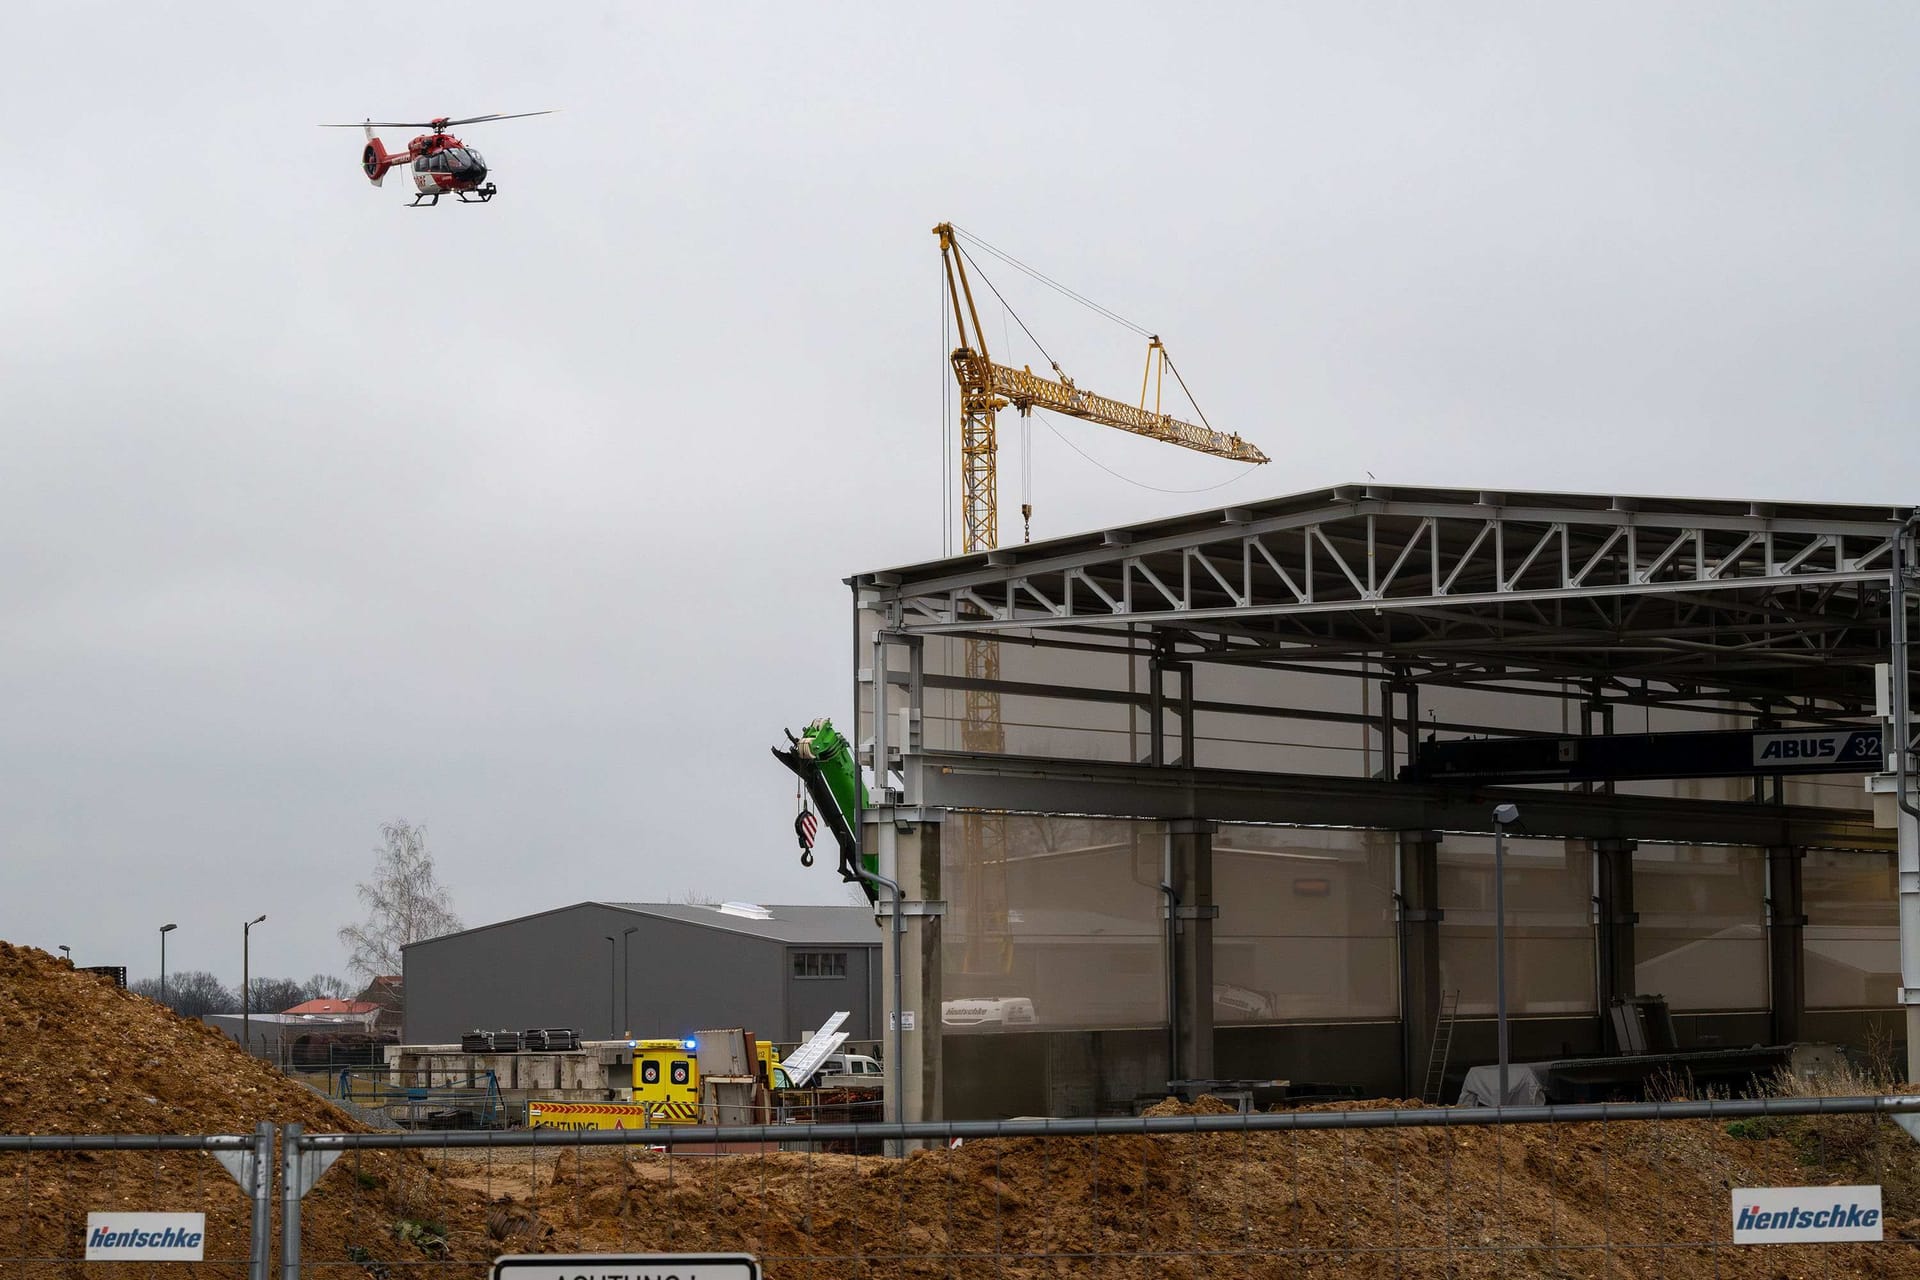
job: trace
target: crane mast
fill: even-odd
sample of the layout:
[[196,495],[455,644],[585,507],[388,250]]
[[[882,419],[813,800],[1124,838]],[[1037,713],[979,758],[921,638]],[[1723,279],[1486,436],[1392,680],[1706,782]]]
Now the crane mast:
[[[1160,413],[1158,381],[1152,411],[1144,403],[1156,356],[1163,376],[1169,362],[1159,337],[1150,337],[1140,406],[1081,390],[1055,363],[1056,381],[991,359],[961,249],[951,222],[936,227],[959,345],[949,355],[960,391],[963,552],[994,551],[998,546],[996,412],[1010,406],[1026,417],[1037,407],[1217,456],[1256,464],[1270,461],[1260,449],[1239,438]],[[1012,966],[1005,883],[1007,841],[1006,816],[997,814],[963,814],[960,826],[964,903],[958,923],[964,940],[963,972],[1004,973]],[[998,645],[990,639],[964,640],[966,688],[961,740],[967,752],[1004,754],[1005,736],[998,685],[1000,670]]]

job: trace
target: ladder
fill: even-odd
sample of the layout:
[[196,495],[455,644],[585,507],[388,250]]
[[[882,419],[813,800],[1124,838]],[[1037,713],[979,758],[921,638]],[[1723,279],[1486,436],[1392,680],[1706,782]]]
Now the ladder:
[[1453,1038],[1460,993],[1458,989],[1442,991],[1440,999],[1421,1098],[1428,1105],[1441,1105],[1443,1100],[1441,1096]]

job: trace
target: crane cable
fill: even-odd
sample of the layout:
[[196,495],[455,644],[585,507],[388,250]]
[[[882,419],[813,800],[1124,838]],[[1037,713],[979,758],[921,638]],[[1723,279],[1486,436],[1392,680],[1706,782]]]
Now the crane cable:
[[[1054,290],[1143,337],[1153,339],[1156,335],[1146,328],[1048,277],[961,228],[955,226],[956,234]],[[964,246],[956,243],[955,247],[1015,321],[1020,323],[1024,333],[1061,378],[1070,382],[1061,366],[1040,343],[1027,324],[1011,306]],[[1160,347],[1162,358],[1175,375],[1178,384],[1204,426],[1213,431],[1211,424],[1187,385],[1163,343]]]
[[1136,480],[1106,465],[1088,453],[1055,426],[1048,416],[1036,409],[1035,413],[1054,435],[1084,459],[1118,480],[1152,492],[1176,495],[1202,493],[1221,488],[1243,479],[1255,469],[1258,464],[1249,463],[1240,472],[1218,483],[1194,488],[1167,488]]
[[[992,256],[1077,303],[1144,338],[1155,338],[1153,332],[1066,286],[957,225],[954,233]],[[1040,415],[1047,429],[1081,457],[1119,481],[1153,492],[1176,495],[1209,492],[1239,481],[1254,469],[1253,463],[1235,475],[1218,483],[1194,488],[1167,488],[1132,479],[1099,461],[1060,431],[1046,415]],[[1003,306],[1003,333],[1006,315],[1010,315],[1059,377],[1069,381],[1065,373],[963,245],[956,242],[955,248]],[[1022,414],[1021,468],[1023,518],[1030,519],[1031,436],[1027,421],[1029,414]],[[1212,430],[1211,424],[1195,399],[1163,343],[1160,354],[1203,425]],[[943,342],[947,335],[946,294],[942,292]],[[943,393],[950,385],[943,379]]]
[[[941,444],[942,556],[952,555],[952,537],[954,528],[952,469],[952,379],[944,368],[941,374],[941,405],[942,423]],[[941,365],[946,363],[951,353],[947,286],[943,269],[940,281],[939,309],[941,317]]]
[[1160,349],[1162,358],[1168,368],[1174,372],[1178,383],[1201,421],[1209,430],[1213,430],[1210,422],[1191,393],[1163,344]]
[[997,248],[965,229],[955,226],[955,233],[986,252],[1050,288],[1143,337],[1149,338],[1153,336],[1150,330],[1075,291]]
[[[1032,488],[1031,483],[1031,428],[1030,413],[1022,412],[1020,416],[1020,507],[1023,524],[1023,543],[1031,541]],[[1011,343],[1007,320],[1010,311],[1002,298],[1003,350],[1011,352]]]
[[963,247],[956,245],[956,249],[967,262],[973,266],[975,272],[999,300],[1005,313],[1011,314],[1016,322],[1020,323],[1026,336],[1049,362],[1056,374],[1066,377],[1058,362],[1054,360],[1023,320],[1013,309],[990,279]]

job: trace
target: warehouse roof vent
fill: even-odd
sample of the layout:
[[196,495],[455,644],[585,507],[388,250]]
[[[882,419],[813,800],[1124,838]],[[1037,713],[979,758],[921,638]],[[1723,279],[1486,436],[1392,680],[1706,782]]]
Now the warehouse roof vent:
[[721,913],[754,920],[770,920],[774,918],[772,911],[766,907],[749,902],[727,901],[715,908]]

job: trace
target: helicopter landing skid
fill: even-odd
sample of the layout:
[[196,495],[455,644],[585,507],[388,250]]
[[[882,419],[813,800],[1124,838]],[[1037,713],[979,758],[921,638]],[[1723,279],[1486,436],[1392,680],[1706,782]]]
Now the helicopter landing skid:
[[409,207],[436,207],[443,194],[453,194],[459,203],[487,203],[497,194],[497,186],[489,182],[486,186],[469,190],[461,190],[450,192],[417,193]]

